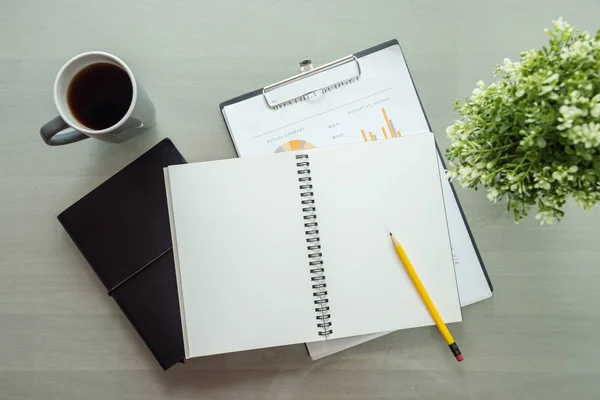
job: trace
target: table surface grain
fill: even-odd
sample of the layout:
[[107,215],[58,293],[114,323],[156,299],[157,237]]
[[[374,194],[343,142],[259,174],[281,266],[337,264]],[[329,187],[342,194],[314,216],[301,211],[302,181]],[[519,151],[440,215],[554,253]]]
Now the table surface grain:
[[[516,226],[502,204],[488,203],[484,193],[458,189],[458,194],[496,289],[494,298],[464,309],[464,322],[452,327],[467,361],[457,364],[434,328],[398,332],[316,362],[309,360],[303,344],[197,359],[163,372],[56,220],[57,214],[166,136],[171,138],[191,162],[234,157],[234,151],[217,106],[219,102],[294,74],[300,59],[311,58],[318,65],[392,38],[400,40],[426,111],[442,147],[448,146],[444,128],[456,118],[451,102],[469,94],[478,79],[491,80],[493,68],[506,57],[518,57],[520,51],[540,46],[548,39],[542,30],[560,15],[582,29],[595,31],[600,24],[600,4],[597,0],[481,1],[293,1],[92,0],[2,0],[0,11],[0,400],[9,399],[591,399],[600,397],[600,245],[600,208],[586,213],[569,202],[563,223],[544,227],[531,218]],[[131,66],[157,106],[158,125],[147,133],[119,146],[91,140],[56,148],[47,147],[38,136],[39,127],[56,114],[52,97],[53,78],[61,65],[73,55],[90,50],[104,50],[120,56]]]

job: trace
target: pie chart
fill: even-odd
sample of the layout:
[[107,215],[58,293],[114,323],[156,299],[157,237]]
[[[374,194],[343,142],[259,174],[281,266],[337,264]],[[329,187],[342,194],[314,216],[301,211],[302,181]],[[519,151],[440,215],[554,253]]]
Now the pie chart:
[[275,150],[275,153],[291,151],[304,150],[318,148],[313,144],[303,140],[294,140],[287,142],[280,146]]

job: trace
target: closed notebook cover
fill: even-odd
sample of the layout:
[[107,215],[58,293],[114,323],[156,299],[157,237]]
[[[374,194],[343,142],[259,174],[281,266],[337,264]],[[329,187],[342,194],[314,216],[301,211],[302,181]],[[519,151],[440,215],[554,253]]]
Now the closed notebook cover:
[[185,159],[169,139],[164,139],[155,146],[59,215],[58,219],[109,292],[114,298],[161,365],[165,369],[184,359],[178,298],[172,251],[171,238],[163,173],[163,168],[172,165],[186,163]]
[[173,251],[169,250],[137,275],[116,288],[111,294],[160,364],[165,369],[184,359],[184,354],[180,313],[176,285],[176,277],[174,268]]

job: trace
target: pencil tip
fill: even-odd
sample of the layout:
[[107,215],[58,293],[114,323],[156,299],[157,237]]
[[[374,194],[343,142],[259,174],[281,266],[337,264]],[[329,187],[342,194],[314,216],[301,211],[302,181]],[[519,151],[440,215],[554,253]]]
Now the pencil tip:
[[388,235],[393,236],[391,232],[388,233],[390,234]]

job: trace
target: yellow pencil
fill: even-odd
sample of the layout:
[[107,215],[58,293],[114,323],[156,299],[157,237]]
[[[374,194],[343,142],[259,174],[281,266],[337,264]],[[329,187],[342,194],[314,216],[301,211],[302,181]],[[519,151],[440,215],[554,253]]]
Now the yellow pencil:
[[464,361],[464,357],[461,353],[450,332],[442,319],[410,261],[404,250],[396,238],[390,232],[390,235],[396,251],[409,276],[435,322],[441,334],[444,338],[449,346],[450,349],[458,362]]

